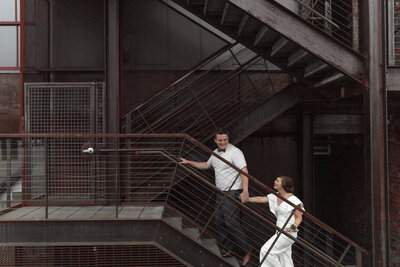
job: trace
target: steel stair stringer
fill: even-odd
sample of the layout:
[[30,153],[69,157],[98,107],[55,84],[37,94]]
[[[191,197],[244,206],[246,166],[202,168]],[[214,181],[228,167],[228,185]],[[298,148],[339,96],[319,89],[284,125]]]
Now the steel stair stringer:
[[236,144],[257,130],[261,127],[288,110],[297,104],[304,102],[320,102],[329,101],[328,99],[300,84],[294,83],[279,92],[236,121],[226,126],[229,129],[232,143]]
[[[220,1],[221,10],[205,11],[211,2],[204,1],[171,0],[175,3],[235,40],[243,44],[279,67],[283,70],[310,85],[317,87],[344,81],[355,81],[363,85],[365,56],[336,40],[318,28],[314,27],[303,19],[273,0],[219,0],[212,3],[215,7]],[[244,34],[243,31],[252,20],[252,30]],[[166,0],[159,0],[173,8],[175,8]],[[228,19],[230,12],[234,14]]]

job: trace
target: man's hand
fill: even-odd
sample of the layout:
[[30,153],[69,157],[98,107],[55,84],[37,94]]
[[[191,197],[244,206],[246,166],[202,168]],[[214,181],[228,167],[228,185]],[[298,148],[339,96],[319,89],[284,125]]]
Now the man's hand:
[[181,161],[179,162],[182,164],[189,164],[189,161],[184,158],[180,158]]
[[249,195],[248,191],[243,191],[240,195],[239,197],[242,203],[244,203],[248,202],[249,198]]

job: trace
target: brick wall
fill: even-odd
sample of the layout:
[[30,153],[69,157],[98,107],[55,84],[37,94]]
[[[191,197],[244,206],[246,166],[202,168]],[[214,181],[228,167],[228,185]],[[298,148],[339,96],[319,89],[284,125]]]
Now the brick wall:
[[397,101],[396,105],[389,106],[389,117],[390,123],[388,129],[388,162],[389,168],[388,172],[389,180],[389,219],[390,227],[389,231],[390,245],[390,266],[400,266],[400,108]]
[[323,155],[315,157],[315,212],[317,217],[355,242],[363,247],[366,247],[367,241],[367,217],[368,205],[366,197],[366,191],[364,175],[364,149],[363,144],[352,144],[347,142],[346,144],[332,144],[331,155]]

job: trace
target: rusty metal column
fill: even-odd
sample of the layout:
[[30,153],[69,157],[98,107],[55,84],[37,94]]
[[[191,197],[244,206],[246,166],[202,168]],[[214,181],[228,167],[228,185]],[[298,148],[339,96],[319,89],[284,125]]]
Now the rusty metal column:
[[[105,0],[106,8],[105,12],[106,18],[105,26],[106,32],[105,50],[106,50],[105,66],[106,74],[106,133],[119,133],[119,103],[120,81],[119,47],[119,0]],[[117,155],[107,156],[107,200],[111,202],[116,199],[114,197],[116,193],[115,181],[117,177],[115,172],[117,161]],[[116,144],[115,140],[110,138],[111,139],[107,139],[107,147],[116,149]]]
[[106,0],[107,3],[106,8],[106,60],[106,109],[106,121],[107,133],[119,133],[119,105],[120,75],[119,52],[119,0]]
[[385,42],[383,36],[385,36],[384,9],[384,1],[366,0],[367,8],[367,12],[363,15],[367,22],[364,36],[368,36],[367,59],[367,89],[365,93],[365,142],[366,176],[370,199],[369,227],[368,231],[369,235],[370,266],[388,266],[389,245],[388,234],[388,211],[387,160],[387,131],[386,114],[387,110],[386,101],[385,72]]
[[309,113],[302,116],[302,142],[301,151],[302,161],[301,165],[302,171],[302,176],[303,200],[305,207],[311,214],[314,210],[314,190],[313,167],[313,140],[312,119]]

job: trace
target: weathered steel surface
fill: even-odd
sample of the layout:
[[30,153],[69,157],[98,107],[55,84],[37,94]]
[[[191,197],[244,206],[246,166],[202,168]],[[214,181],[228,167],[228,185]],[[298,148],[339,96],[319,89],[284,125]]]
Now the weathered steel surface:
[[200,241],[194,241],[188,236],[165,223],[159,219],[143,219],[142,216],[140,220],[75,220],[71,221],[55,220],[17,221],[6,221],[0,222],[0,244],[3,246],[22,246],[35,244],[35,246],[46,245],[77,245],[103,243],[104,244],[153,244],[160,247],[173,257],[193,266],[231,266],[228,262],[215,252],[202,245]]
[[366,156],[366,177],[369,185],[370,207],[369,243],[371,251],[370,266],[388,266],[388,233],[387,166],[387,145],[386,132],[387,126],[386,117],[387,107],[386,103],[385,72],[385,64],[386,60],[384,50],[384,24],[382,18],[384,11],[384,1],[367,0],[366,4],[368,9],[367,26],[368,44],[368,86],[365,98],[365,120],[366,130],[365,134]]
[[256,18],[269,27],[277,31],[286,38],[302,47],[308,51],[314,54],[329,64],[349,75],[356,79],[360,79],[360,75],[364,73],[364,58],[354,51],[333,41],[329,36],[309,26],[297,16],[291,14],[273,0],[227,0],[232,4],[238,7]]

